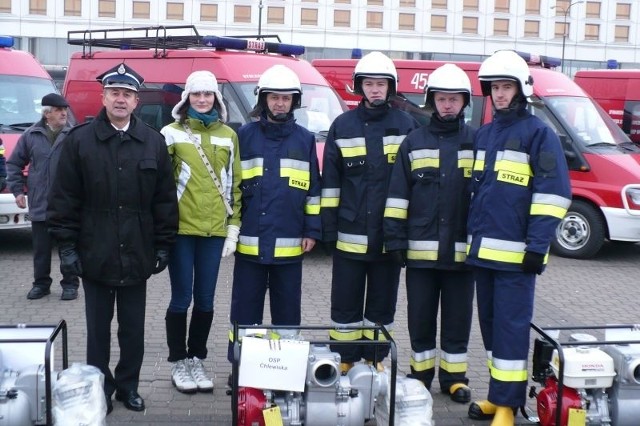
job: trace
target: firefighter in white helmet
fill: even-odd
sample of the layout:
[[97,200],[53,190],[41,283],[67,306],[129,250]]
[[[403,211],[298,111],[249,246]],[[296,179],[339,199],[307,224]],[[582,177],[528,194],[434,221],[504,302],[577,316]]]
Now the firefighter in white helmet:
[[[411,116],[390,106],[388,99],[397,92],[397,73],[393,62],[381,52],[372,52],[360,59],[353,74],[354,91],[362,96],[362,100],[356,109],[343,113],[332,123],[326,141],[323,160],[322,218],[324,243],[333,254],[331,305],[331,319],[334,327],[330,332],[330,339],[339,341],[372,340],[376,337],[373,329],[349,329],[345,327],[366,327],[381,324],[391,331],[395,314],[400,268],[383,249],[382,222],[390,175],[400,143],[410,131],[419,126]],[[346,372],[353,364],[363,358],[368,362],[381,361],[388,353],[388,349],[361,344],[347,345],[332,345],[332,350],[341,354],[341,371]]]
[[233,361],[233,324],[262,324],[265,293],[269,289],[272,328],[271,337],[291,337],[298,333],[286,327],[301,325],[301,288],[303,255],[311,251],[321,237],[320,224],[320,179],[315,136],[297,123],[293,116],[294,110],[301,107],[302,88],[298,77],[291,69],[283,65],[275,65],[263,72],[256,89],[256,104],[252,114],[257,120],[241,127],[238,132],[242,171],[241,189],[242,193],[242,221],[235,259],[230,319],[231,327],[228,356],[229,361]]
[[542,273],[547,262],[549,246],[558,224],[565,214],[571,202],[571,191],[567,166],[559,139],[552,129],[527,110],[527,98],[533,94],[533,80],[526,62],[514,51],[503,50],[495,53],[482,63],[478,74],[484,96],[490,96],[495,112],[493,121],[483,126],[477,131],[474,141],[475,159],[472,176],[472,197],[469,214],[467,263],[472,266],[477,292],[478,314],[485,348],[489,357],[490,381],[487,400],[471,403],[468,416],[475,419],[493,418],[492,426],[513,426],[515,410],[526,403],[527,371],[530,324],[533,312],[536,275]]
[[433,110],[430,123],[410,133],[401,144],[392,174],[385,210],[384,229],[386,249],[401,266],[407,266],[406,283],[408,310],[408,323],[412,353],[410,361],[411,376],[421,380],[429,390],[436,372],[438,311],[441,305],[440,346],[438,376],[441,391],[449,395],[454,402],[469,403],[471,394],[466,375],[467,367],[467,353],[473,309],[474,286],[470,268],[465,265],[466,253],[466,228],[470,194],[470,181],[473,158],[472,142],[475,130],[465,124],[464,111],[471,99],[471,85],[467,74],[454,64],[445,64],[432,72],[428,79],[425,104]]

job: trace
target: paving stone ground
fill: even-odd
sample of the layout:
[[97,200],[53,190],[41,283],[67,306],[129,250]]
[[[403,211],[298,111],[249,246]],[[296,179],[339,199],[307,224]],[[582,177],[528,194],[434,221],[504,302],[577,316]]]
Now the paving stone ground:
[[[174,390],[170,380],[170,365],[166,360],[167,352],[165,338],[164,317],[170,294],[167,271],[149,280],[145,339],[146,349],[139,391],[146,401],[147,409],[140,413],[129,412],[119,403],[114,401],[115,410],[107,419],[109,425],[231,425],[231,401],[226,384],[230,366],[226,359],[228,320],[232,280],[233,259],[223,259],[216,291],[214,324],[210,338],[210,352],[205,364],[214,377],[215,387],[213,394],[184,395]],[[548,269],[537,281],[535,316],[534,322],[543,327],[555,325],[589,325],[619,323],[640,324],[638,309],[638,278],[640,274],[640,244],[607,244],[595,260],[574,260],[551,256]],[[69,363],[84,362],[86,337],[83,292],[76,301],[60,301],[58,261],[54,258],[52,294],[40,300],[30,301],[25,298],[32,281],[31,244],[29,231],[1,231],[0,236],[0,270],[2,274],[0,290],[0,325],[29,324],[56,324],[64,318],[68,328]],[[330,293],[331,259],[319,250],[309,255],[303,264],[303,325],[326,326],[330,324]],[[474,398],[485,398],[487,390],[488,376],[485,355],[475,315],[469,351],[469,376]],[[490,422],[475,422],[467,418],[468,405],[455,403],[440,393],[436,383],[432,390],[434,402],[434,421],[437,426],[486,425]],[[403,273],[400,288],[394,335],[398,348],[398,366],[400,374],[407,374],[410,349],[407,329],[406,304]],[[112,360],[118,359],[114,319]],[[519,414],[516,425],[531,424]],[[268,305],[265,311],[265,321],[269,320]],[[530,408],[536,407],[531,399]]]

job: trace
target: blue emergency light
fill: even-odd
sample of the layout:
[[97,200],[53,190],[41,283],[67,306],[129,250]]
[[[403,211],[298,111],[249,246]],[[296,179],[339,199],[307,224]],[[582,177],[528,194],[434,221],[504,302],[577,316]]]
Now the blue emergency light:
[[305,51],[305,47],[300,45],[285,44],[281,43],[267,42],[263,40],[256,40],[226,37],[212,36],[204,36],[201,43],[205,46],[221,49],[246,50],[261,52],[277,53],[285,55],[302,55]]
[[537,65],[541,66],[545,68],[553,68],[557,67],[561,65],[561,59],[547,56],[545,55],[540,55],[532,54],[525,52],[516,51],[517,54],[526,61],[529,65]]
[[9,48],[10,48],[14,46],[14,38],[11,36],[0,36],[0,47]]

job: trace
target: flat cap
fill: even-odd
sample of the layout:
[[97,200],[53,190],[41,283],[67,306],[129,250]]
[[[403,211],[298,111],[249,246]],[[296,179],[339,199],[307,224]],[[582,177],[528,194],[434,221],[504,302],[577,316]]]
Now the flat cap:
[[96,79],[102,84],[104,88],[122,88],[132,90],[137,92],[144,81],[143,77],[141,76],[131,68],[124,63],[122,63],[97,76]]
[[69,107],[68,102],[61,95],[54,93],[49,93],[42,98],[41,103],[42,106],[61,107]]

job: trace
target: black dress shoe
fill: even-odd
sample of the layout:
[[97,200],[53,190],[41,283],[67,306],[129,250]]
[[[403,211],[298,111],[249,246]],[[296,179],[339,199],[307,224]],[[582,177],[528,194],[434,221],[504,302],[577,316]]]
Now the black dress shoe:
[[62,300],[74,300],[78,297],[78,293],[77,289],[73,288],[64,288],[62,292],[61,299]]
[[137,391],[133,390],[128,391],[116,391],[115,398],[119,401],[123,402],[124,406],[128,409],[134,411],[142,411],[145,409],[145,405],[144,401],[140,396]]
[[27,299],[33,300],[42,298],[43,297],[50,294],[50,289],[37,286],[34,286],[29,292],[27,296]]

